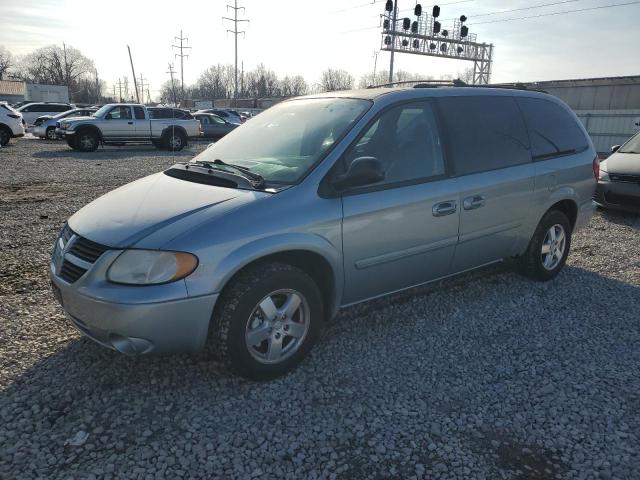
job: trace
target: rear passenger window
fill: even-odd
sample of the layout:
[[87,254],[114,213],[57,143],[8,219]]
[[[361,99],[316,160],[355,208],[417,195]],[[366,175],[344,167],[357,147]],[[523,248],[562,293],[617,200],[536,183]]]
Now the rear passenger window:
[[135,118],[138,119],[145,119],[145,115],[144,110],[142,107],[134,106],[134,110]]
[[526,129],[520,112],[513,98],[501,96],[464,96],[462,97],[447,97],[438,100],[444,122],[449,152],[457,176],[487,171],[529,163],[531,160]]
[[354,146],[349,149],[344,158],[345,170],[355,158],[366,156],[377,157],[382,163],[385,170],[385,179],[378,185],[383,185],[415,180],[427,179],[444,175],[445,168],[438,128],[431,105],[427,102],[400,105],[383,112],[377,120],[367,129]]
[[588,143],[576,120],[562,107],[550,101],[536,98],[520,98],[516,100],[523,113],[529,133],[534,160],[541,160],[559,155],[567,154],[582,150],[588,147]]
[[63,112],[67,111],[71,109],[69,106],[63,105],[54,105],[50,110],[50,111],[55,112]]

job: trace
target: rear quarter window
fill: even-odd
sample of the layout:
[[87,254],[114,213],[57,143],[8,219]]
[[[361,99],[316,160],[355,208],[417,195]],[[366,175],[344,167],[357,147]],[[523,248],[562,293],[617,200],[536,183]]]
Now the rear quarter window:
[[533,160],[541,160],[585,150],[588,146],[588,142],[577,121],[561,106],[551,101],[537,98],[518,98],[517,103],[522,111],[529,133]]
[[453,164],[455,175],[463,175],[482,172],[524,164],[531,161],[528,138],[524,122],[517,105],[512,97],[500,96],[462,96],[460,97],[446,97],[438,100],[439,107],[447,140],[447,152]]

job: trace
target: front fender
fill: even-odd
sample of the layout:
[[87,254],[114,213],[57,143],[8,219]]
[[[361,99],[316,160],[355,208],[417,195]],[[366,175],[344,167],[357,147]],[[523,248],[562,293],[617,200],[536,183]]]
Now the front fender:
[[[289,232],[256,239],[233,250],[212,265],[203,265],[203,270],[194,276],[186,277],[187,287],[190,296],[202,295],[221,292],[235,274],[251,263],[267,256],[294,251],[305,251],[320,255],[329,265],[333,275],[334,291],[332,297],[334,306],[340,304],[344,278],[342,268],[342,257],[340,251],[324,237],[310,233],[295,233]],[[204,279],[213,279],[213,283],[205,282]]]

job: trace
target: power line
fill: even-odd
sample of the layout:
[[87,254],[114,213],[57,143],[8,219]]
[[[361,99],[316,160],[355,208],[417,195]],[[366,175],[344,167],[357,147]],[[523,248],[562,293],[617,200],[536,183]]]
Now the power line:
[[[474,18],[483,17],[508,13],[519,11],[534,9],[564,4],[569,3],[574,3],[582,0],[563,0],[563,1],[541,4],[533,5],[525,7],[518,8],[491,12],[478,14],[468,14],[467,16],[471,18],[472,17]],[[459,17],[452,17],[446,20],[454,20]]]
[[175,54],[175,57],[180,57],[181,77],[181,98],[184,99],[184,72],[183,65],[184,57],[188,58],[189,54],[184,54],[183,51],[187,49],[191,49],[191,47],[183,45],[183,41],[188,42],[188,37],[183,37],[183,33],[181,29],[180,33],[180,37],[174,37],[174,40],[179,40],[181,45],[172,45],[172,47],[180,50],[180,54]]
[[593,7],[548,13],[529,16],[494,20],[484,21],[485,22],[470,23],[470,25],[475,25],[495,23],[510,21],[522,20],[538,18],[549,16],[554,16],[572,13],[576,13],[617,7],[631,5],[640,4],[640,1],[629,2],[616,4],[605,5]]
[[238,35],[241,34],[245,35],[245,31],[238,31],[238,23],[245,22],[249,22],[249,19],[238,19],[238,11],[241,10],[245,11],[245,7],[238,7],[237,0],[234,0],[234,6],[227,5],[227,10],[230,8],[234,10],[234,18],[224,17],[223,16],[223,20],[231,21],[234,22],[234,29],[232,30],[228,29],[227,32],[233,33],[235,38],[235,58],[234,81],[234,98],[238,98]]

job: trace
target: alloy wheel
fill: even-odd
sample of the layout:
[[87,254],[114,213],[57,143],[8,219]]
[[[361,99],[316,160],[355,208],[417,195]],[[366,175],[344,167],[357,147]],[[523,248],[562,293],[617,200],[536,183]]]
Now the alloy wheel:
[[289,358],[299,350],[308,332],[310,324],[310,310],[307,301],[301,293],[294,290],[285,289],[272,292],[263,298],[254,308],[246,324],[245,335],[246,347],[253,358],[262,364],[274,364],[279,363]]
[[543,267],[547,270],[554,270],[559,264],[563,258],[566,246],[566,237],[564,229],[561,224],[554,224],[546,233],[542,245],[541,256]]

